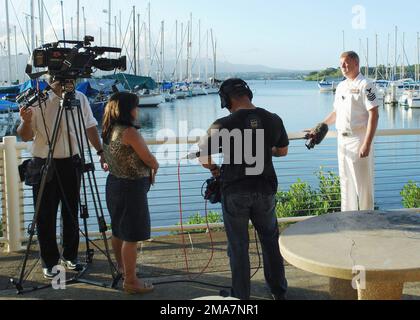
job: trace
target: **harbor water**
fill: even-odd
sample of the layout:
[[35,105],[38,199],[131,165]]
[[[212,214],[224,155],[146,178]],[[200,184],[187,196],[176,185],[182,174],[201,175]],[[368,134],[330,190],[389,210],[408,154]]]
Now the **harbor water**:
[[[286,128],[289,133],[301,132],[305,129],[311,128],[324,119],[327,114],[332,111],[334,93],[320,93],[316,82],[292,81],[249,81],[250,86],[254,92],[254,104],[277,114],[282,118]],[[176,137],[196,136],[204,133],[216,119],[228,115],[228,111],[220,109],[220,100],[218,95],[207,95],[162,104],[157,108],[141,108],[140,113],[141,132],[145,138],[153,140],[163,136]],[[177,161],[170,164],[162,164],[156,183],[149,194],[149,203],[152,221],[152,227],[173,226],[180,222],[179,192],[178,188]],[[191,167],[181,166],[182,208],[185,220],[197,213],[204,214],[204,202],[201,196],[201,187],[204,181],[209,178],[209,173],[198,165]],[[287,164],[283,164],[275,169],[283,173],[287,171],[287,175],[280,178],[280,189],[285,190],[298,179],[312,183],[316,183],[316,177],[314,173],[322,166],[331,166],[337,173],[336,152],[336,142],[331,140],[323,146],[323,151],[328,153],[328,163],[323,163],[322,159],[314,160],[305,172],[295,169],[294,156],[299,163],[298,155],[291,155]],[[409,129],[420,128],[420,110],[407,110],[399,107],[381,106],[379,129]],[[378,197],[377,204],[383,209],[401,208],[401,197],[395,188],[400,190],[408,180],[404,180],[397,187],[388,185],[386,175],[381,178],[382,197]],[[29,222],[32,217],[31,200],[27,190],[25,198],[25,221]],[[100,190],[100,196],[104,198],[104,187],[107,175],[98,169],[96,173]],[[408,168],[405,176],[412,177],[415,181],[419,176],[419,170]],[[393,167],[392,162],[377,168],[383,171]],[[376,154],[386,158],[388,153],[394,153],[385,149]],[[305,149],[303,140],[290,146]],[[210,206],[209,210],[221,213],[220,206]],[[93,217],[89,223],[95,230],[95,221]],[[153,146],[151,150],[158,151],[159,146]],[[405,137],[398,137],[397,141],[404,141]],[[105,199],[102,199],[106,215]],[[180,152],[182,158],[187,150]],[[395,178],[389,177],[389,183]],[[182,175],[188,171],[188,175]],[[307,157],[312,156],[309,152]]]

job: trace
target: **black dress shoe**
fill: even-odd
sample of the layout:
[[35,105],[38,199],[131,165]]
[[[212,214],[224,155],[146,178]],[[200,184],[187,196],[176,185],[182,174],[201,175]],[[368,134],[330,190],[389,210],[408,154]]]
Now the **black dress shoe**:
[[77,260],[68,260],[62,259],[62,265],[67,269],[72,271],[76,271],[79,272],[84,270],[85,265],[81,263],[76,259]]

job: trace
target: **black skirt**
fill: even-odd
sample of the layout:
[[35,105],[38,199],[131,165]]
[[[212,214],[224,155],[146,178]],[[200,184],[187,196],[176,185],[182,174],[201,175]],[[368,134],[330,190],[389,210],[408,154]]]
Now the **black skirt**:
[[149,240],[151,236],[151,230],[150,215],[148,205],[147,193],[150,189],[150,178],[142,178],[137,180],[121,179],[109,174],[107,179],[106,190],[106,200],[111,219],[112,232],[114,237],[126,242],[136,242]]

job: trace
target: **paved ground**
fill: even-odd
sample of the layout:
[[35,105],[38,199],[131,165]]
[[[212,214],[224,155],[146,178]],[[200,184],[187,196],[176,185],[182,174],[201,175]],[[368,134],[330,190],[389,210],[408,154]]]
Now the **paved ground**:
[[[50,300],[61,300],[65,299],[78,300],[189,300],[205,296],[213,296],[218,295],[221,289],[206,284],[179,282],[156,285],[156,289],[152,294],[132,296],[127,295],[121,291],[121,281],[116,290],[80,283],[67,286],[66,290],[54,290],[50,288],[18,296],[14,287],[9,284],[10,277],[17,278],[20,271],[23,254],[0,254],[0,299],[4,300],[25,299]],[[139,250],[139,273],[145,278],[155,283],[190,280],[186,268],[184,246],[181,236],[169,236],[159,238],[143,244]],[[211,259],[209,266],[197,281],[223,286],[230,286],[230,274],[226,249],[226,241],[224,233],[217,233],[213,235],[214,250],[208,235],[202,234],[191,235],[192,246],[188,235],[186,238],[189,269],[195,276],[202,271]],[[288,300],[330,300],[328,290],[329,279],[301,271],[287,264],[286,270],[289,286]],[[112,281],[107,260],[96,248],[93,263],[89,268],[83,279],[103,283],[109,286]],[[30,255],[27,271],[33,270],[28,276],[25,287],[41,286],[47,284],[41,277],[40,266],[37,260],[37,248],[35,245]],[[252,298],[256,300],[268,300],[270,296],[265,286],[263,273],[260,269],[252,280]],[[404,293],[404,300],[420,300],[420,284],[407,284]],[[258,269],[259,261],[255,243],[253,243],[250,250],[254,272]],[[85,250],[83,247],[80,256],[84,255]],[[95,242],[102,247],[104,242]]]

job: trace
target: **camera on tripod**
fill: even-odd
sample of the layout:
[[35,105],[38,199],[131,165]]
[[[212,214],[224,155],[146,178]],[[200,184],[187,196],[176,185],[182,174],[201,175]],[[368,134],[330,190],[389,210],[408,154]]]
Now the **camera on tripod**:
[[[59,81],[66,91],[74,90],[74,81],[80,78],[91,78],[93,73],[97,70],[108,71],[119,70],[126,71],[126,55],[116,59],[106,58],[100,57],[106,53],[122,53],[122,48],[90,46],[94,39],[92,36],[85,36],[84,41],[79,41],[61,40],[57,42],[46,44],[39,48],[34,50],[32,54],[33,61],[33,65],[27,64],[26,72],[31,79],[38,79],[44,75],[48,75],[52,78],[52,82]],[[32,88],[26,91],[17,97],[17,102],[24,108],[28,108],[38,102],[42,102],[48,99],[47,91],[52,88],[48,86],[44,91]],[[47,70],[42,72],[32,73],[33,67],[38,68],[47,68]],[[66,44],[73,45],[73,48],[67,48]],[[68,90],[66,87],[71,84]]]
[[[98,58],[106,53],[121,53],[123,49],[108,47],[94,47],[90,45],[95,39],[90,36],[85,36],[84,41],[71,41],[63,40],[53,43],[45,44],[40,48],[33,51],[33,66],[36,68],[48,68],[47,73],[56,80],[75,80],[79,78],[90,78],[95,69],[106,71],[112,71],[116,69],[126,71],[126,57],[123,56],[118,59]],[[73,44],[74,48],[59,47],[60,45]]]

